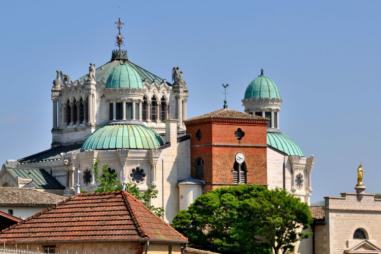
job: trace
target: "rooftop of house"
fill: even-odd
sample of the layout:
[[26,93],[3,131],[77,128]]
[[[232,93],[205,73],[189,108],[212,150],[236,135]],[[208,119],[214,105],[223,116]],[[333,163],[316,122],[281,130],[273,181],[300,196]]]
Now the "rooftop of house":
[[323,222],[325,219],[325,213],[324,206],[310,206],[310,210],[312,215],[312,217],[315,222]]
[[47,207],[58,203],[66,199],[66,197],[46,192],[38,191],[34,189],[28,189],[13,187],[0,187],[0,207]]
[[29,218],[28,219],[0,232],[0,243],[52,243],[72,241],[74,242],[93,241],[102,241],[106,242],[113,241],[123,241],[127,242],[146,241],[161,243],[176,243],[183,244],[187,243],[187,238],[182,235],[145,207],[143,203],[127,192],[119,191],[121,192],[102,193],[82,194],[74,196]]
[[247,120],[257,120],[265,122],[268,120],[264,118],[259,116],[253,115],[247,113],[225,108],[214,111],[198,116],[193,117],[184,121],[187,123],[198,120],[202,120],[223,119],[228,119]]

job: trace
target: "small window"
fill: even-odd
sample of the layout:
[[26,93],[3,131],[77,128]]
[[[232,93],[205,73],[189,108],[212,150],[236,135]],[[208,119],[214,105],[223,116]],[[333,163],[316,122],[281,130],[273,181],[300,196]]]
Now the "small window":
[[14,214],[13,209],[8,209],[8,214],[13,215]]
[[89,185],[91,183],[92,179],[92,174],[90,170],[88,169],[86,169],[83,174],[83,182],[87,185]]
[[356,229],[355,233],[354,231],[353,239],[358,239],[363,240],[368,239],[367,235],[365,231],[366,230],[364,230],[360,228],[359,228],[357,229]]
[[167,105],[165,97],[163,96],[161,99],[161,104],[160,115],[160,119],[161,121],[165,121],[167,117]]
[[144,181],[146,176],[145,172],[143,171],[145,170],[139,167],[137,167],[131,170],[133,171],[130,174],[130,176],[132,180],[133,181],[137,183],[140,183]]
[[245,132],[240,128],[239,128],[235,131],[234,135],[235,133],[235,137],[238,138],[236,139],[240,141],[245,135]]
[[127,120],[132,120],[133,112],[133,108],[132,103],[126,103],[126,116]]
[[148,106],[147,99],[144,95],[143,99],[142,110],[142,115],[143,121],[147,121],[148,115]]
[[151,120],[153,121],[157,121],[157,111],[158,107],[157,107],[158,105],[157,100],[155,96],[153,96],[151,100]]
[[51,245],[49,246],[43,246],[43,249],[44,253],[53,254],[57,253],[56,252],[56,247],[55,245]]
[[114,112],[113,103],[110,103],[109,106],[109,120],[113,120],[113,112],[114,114],[113,110]]
[[202,133],[200,129],[199,128],[196,132],[196,137],[198,141],[200,141],[202,137]]
[[122,120],[123,118],[123,104],[122,102],[118,102],[117,104],[116,102],[116,120]]
[[271,125],[271,112],[265,112],[265,119],[266,117],[269,121],[268,122],[268,128],[269,128],[273,127]]
[[201,181],[204,177],[204,160],[201,158],[197,158],[195,162],[195,178],[197,179],[201,179]]

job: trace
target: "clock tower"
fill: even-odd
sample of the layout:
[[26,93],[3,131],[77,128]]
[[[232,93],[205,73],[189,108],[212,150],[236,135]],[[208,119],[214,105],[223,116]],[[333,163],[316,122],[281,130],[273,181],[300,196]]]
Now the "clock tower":
[[191,139],[191,177],[204,181],[204,191],[208,191],[218,187],[242,184],[254,184],[267,185],[266,146],[266,141],[267,121],[265,118],[225,108],[210,113],[189,119],[185,122],[187,133]]

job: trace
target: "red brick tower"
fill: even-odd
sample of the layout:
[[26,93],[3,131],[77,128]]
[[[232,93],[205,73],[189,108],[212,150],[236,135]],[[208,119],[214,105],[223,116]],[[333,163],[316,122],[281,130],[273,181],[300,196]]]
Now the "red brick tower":
[[267,131],[267,120],[264,118],[228,109],[222,109],[210,113],[189,119],[185,121],[187,132],[191,137],[191,159],[192,177],[206,181],[204,191],[208,191],[221,186],[226,186],[243,183],[267,185],[266,153],[267,141],[266,135]]

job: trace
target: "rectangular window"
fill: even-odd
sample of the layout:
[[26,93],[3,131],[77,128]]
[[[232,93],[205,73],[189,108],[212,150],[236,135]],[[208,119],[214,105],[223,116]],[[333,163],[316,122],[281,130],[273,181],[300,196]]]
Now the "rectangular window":
[[122,102],[118,102],[117,104],[116,102],[116,120],[122,120],[123,118],[123,104]]
[[132,120],[133,112],[133,108],[132,103],[126,103],[126,119],[128,120]]
[[113,120],[113,103],[109,103],[109,120]]
[[43,249],[44,253],[53,254],[57,253],[56,252],[56,246],[54,245],[50,245],[48,246],[43,246]]

